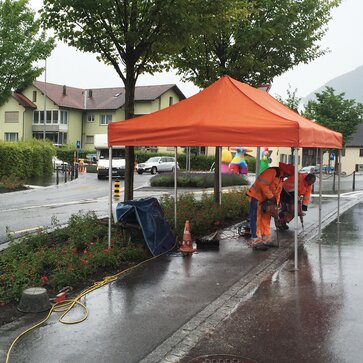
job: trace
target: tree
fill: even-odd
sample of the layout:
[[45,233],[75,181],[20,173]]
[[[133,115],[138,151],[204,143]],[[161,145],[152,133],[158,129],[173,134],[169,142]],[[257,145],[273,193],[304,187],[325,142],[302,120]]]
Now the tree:
[[[274,77],[280,75],[299,63],[306,63],[326,53],[317,44],[326,31],[331,9],[339,4],[341,0],[258,0],[252,1],[232,0],[227,2],[230,6],[226,6],[224,16],[219,16],[219,24],[215,32],[206,32],[198,34],[191,33],[192,40],[186,44],[181,53],[172,58],[172,63],[184,80],[190,81],[202,88],[211,84],[221,76],[227,74],[238,80],[254,86],[258,86],[264,83],[270,83]],[[218,180],[216,174],[215,185],[215,196],[218,203]],[[215,165],[218,166],[219,148],[216,148]]]
[[[345,93],[335,94],[335,90],[330,87],[326,87],[326,89],[320,93],[315,94],[317,100],[310,100],[306,106],[304,113],[304,116],[315,121],[321,125],[329,128],[335,131],[342,133],[343,137],[343,145],[346,145],[352,137],[357,127],[363,120],[363,105],[353,100],[344,99]],[[336,149],[335,154],[335,170],[338,171],[338,154]],[[335,174],[334,172],[333,187],[333,191],[335,191]]]
[[[139,75],[146,72],[151,73],[161,70],[167,66],[167,57],[179,51],[182,46],[190,39],[189,34],[202,26],[198,20],[198,14],[202,14],[205,19],[219,13],[218,8],[226,0],[96,0],[44,0],[44,6],[42,10],[42,20],[47,28],[52,28],[60,39],[82,51],[96,53],[99,60],[112,65],[124,84],[125,88],[125,119],[133,118],[134,114],[134,99],[136,82]],[[133,198],[133,189],[134,147],[126,147],[125,200]]]
[[289,84],[289,88],[287,91],[287,99],[285,100],[280,96],[276,96],[276,98],[279,102],[283,104],[287,107],[296,112],[299,113],[299,107],[301,100],[301,98],[297,97],[297,88],[296,88],[293,90],[292,90],[290,85]]
[[52,38],[47,39],[45,33],[40,30],[40,20],[35,20],[35,13],[28,7],[28,0],[0,0],[0,105],[4,104],[14,89],[23,89],[27,86],[43,72],[43,68],[34,66],[34,63],[48,57],[54,47],[54,42]]
[[257,0],[252,2],[234,1],[228,1],[234,9],[226,8],[225,17],[221,17],[217,32],[211,33],[191,34],[192,41],[187,43],[182,52],[174,57],[172,61],[174,65],[185,80],[191,81],[200,87],[206,87],[223,75],[227,74],[236,79],[255,86],[271,82],[273,78],[301,63],[307,63],[326,53],[317,45],[326,31],[331,9],[339,4],[341,0]]
[[315,93],[316,100],[310,100],[307,104],[304,111],[304,116],[315,121],[319,124],[338,132],[342,133],[343,137],[343,145],[346,145],[350,140],[356,130],[357,125],[363,122],[363,104],[358,103],[354,100],[344,99],[345,93],[335,94],[335,90],[331,87],[327,87],[320,93]]

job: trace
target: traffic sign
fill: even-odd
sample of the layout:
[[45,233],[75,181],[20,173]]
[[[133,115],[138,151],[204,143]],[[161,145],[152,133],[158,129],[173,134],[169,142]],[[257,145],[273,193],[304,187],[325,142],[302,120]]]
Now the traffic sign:
[[80,149],[81,145],[81,144],[80,140],[77,140],[76,143],[76,148],[79,149]]

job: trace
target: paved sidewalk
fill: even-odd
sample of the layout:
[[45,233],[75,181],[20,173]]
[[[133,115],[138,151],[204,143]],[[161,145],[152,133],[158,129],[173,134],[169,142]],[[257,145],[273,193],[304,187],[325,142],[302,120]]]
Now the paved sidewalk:
[[[73,325],[63,325],[56,321],[58,317],[54,316],[43,326],[22,338],[12,352],[10,362],[109,362],[121,363],[184,362],[202,354],[223,353],[237,353],[257,358],[261,361],[272,362],[267,354],[262,361],[260,356],[251,354],[247,351],[238,349],[246,345],[238,339],[241,331],[248,335],[253,325],[244,325],[246,321],[233,325],[233,314],[255,300],[258,292],[266,285],[286,261],[292,256],[293,234],[291,230],[279,233],[280,248],[261,252],[252,251],[243,239],[238,236],[236,227],[223,231],[219,251],[201,251],[189,257],[165,256],[150,262],[122,277],[117,281],[87,295],[84,302],[91,311],[87,320],[81,324]],[[30,324],[28,316],[20,321],[0,328],[0,358],[4,358],[12,340]],[[313,203],[305,219],[305,229],[300,231],[300,240],[306,242],[311,241],[317,232],[318,206]],[[331,222],[336,217],[336,199],[328,198],[323,201],[324,224]],[[353,195],[342,197],[341,211],[347,210],[360,200]],[[224,340],[227,336],[235,337],[238,343],[230,342],[228,347],[218,346],[213,339]],[[261,309],[249,318],[257,322],[260,315],[267,309]],[[215,334],[224,331],[223,339]],[[264,330],[264,321],[257,324]],[[300,271],[289,275],[299,276]],[[270,333],[277,339],[271,327]]]
[[363,276],[361,267],[363,262],[363,230],[361,220],[363,213],[363,204],[359,203],[342,215],[340,224],[334,222],[325,228],[320,239],[315,238],[302,248],[299,259],[299,271],[292,271],[291,260],[286,261],[277,271],[266,276],[258,287],[246,298],[240,300],[233,310],[220,321],[209,329],[188,352],[177,357],[180,352],[175,350],[173,360],[171,354],[165,362],[206,362],[200,357],[208,357],[210,363],[222,354],[227,355],[248,359],[261,363],[268,362],[291,363],[337,363],[348,362],[355,363],[362,362],[363,348],[361,343],[363,338],[363,319],[361,305],[363,297]]

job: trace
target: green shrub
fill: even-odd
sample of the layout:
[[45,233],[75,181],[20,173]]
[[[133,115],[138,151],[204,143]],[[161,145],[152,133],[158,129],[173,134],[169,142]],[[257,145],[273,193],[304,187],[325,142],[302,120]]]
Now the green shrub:
[[48,175],[52,174],[52,164],[51,159],[54,154],[55,156],[55,148],[49,141],[37,140],[30,140],[32,141],[9,142],[0,141],[0,180],[5,176],[10,176],[17,177],[23,180],[25,180],[30,177]]
[[[29,287],[44,286],[52,296],[63,287],[83,288],[101,275],[112,275],[129,264],[144,260],[150,257],[148,250],[127,232],[116,225],[112,225],[112,240],[110,249],[108,245],[108,224],[97,218],[94,212],[80,213],[71,216],[67,226],[62,228],[53,217],[51,230],[40,230],[35,234],[29,234],[17,242],[11,242],[10,247],[0,252],[0,303],[15,302],[19,300],[24,289]],[[204,194],[198,199],[191,193],[183,194],[178,198],[177,207],[178,213],[175,233],[179,241],[182,237],[185,221],[189,219],[193,238],[201,237],[218,229],[238,222],[246,218],[248,206],[245,190],[243,188],[222,194],[222,205],[216,205],[213,194]],[[173,197],[166,196],[160,201],[166,220],[174,227],[174,201]]]
[[[219,228],[241,221],[247,217],[248,207],[248,202],[245,193],[245,189],[226,192],[222,194],[222,201],[221,205],[217,205],[214,200],[214,195],[210,194],[204,193],[201,198],[197,200],[194,194],[190,193],[183,194],[178,197],[177,206],[177,220],[176,235],[179,241],[183,234],[184,225],[186,220],[190,220],[191,232],[194,238],[204,236],[214,231]],[[165,217],[171,226],[174,226],[174,198],[170,196],[164,196],[160,203],[164,211]]]
[[[206,188],[210,188],[214,186],[214,173],[210,172],[193,172],[189,173],[179,172],[177,174],[177,183],[178,187],[191,187]],[[166,174],[162,173],[151,178],[150,181],[151,186],[168,187],[174,187],[174,174],[170,173]],[[222,174],[222,186],[233,186],[248,185],[248,181],[245,177],[241,175],[229,174]]]
[[108,234],[108,226],[96,218],[95,212],[80,213],[71,216],[67,227],[61,228],[54,219],[52,223],[52,231],[38,231],[38,233],[25,236],[19,243],[12,242],[10,247],[0,253],[0,302],[18,301],[24,289],[31,286],[43,286],[53,293],[66,286],[76,287],[83,284],[87,284],[93,277],[101,273],[115,273],[124,263],[139,261],[145,259],[150,255],[142,245],[132,243],[126,232],[120,231],[118,227],[113,225],[113,238],[111,248],[108,248],[107,238]]
[[0,188],[10,190],[18,190],[24,188],[24,185],[25,181],[15,176],[10,176],[6,177],[2,177],[0,180]]

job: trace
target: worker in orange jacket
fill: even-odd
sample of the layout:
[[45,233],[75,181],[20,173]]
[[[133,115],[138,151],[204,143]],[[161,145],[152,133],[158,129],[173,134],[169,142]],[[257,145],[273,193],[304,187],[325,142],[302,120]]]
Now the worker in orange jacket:
[[267,201],[277,209],[284,179],[293,174],[294,172],[294,166],[290,164],[279,163],[279,167],[272,167],[268,168],[258,176],[256,180],[247,193],[249,197],[249,216],[251,235],[252,238],[251,245],[256,247],[265,243],[271,242],[270,238],[271,234],[270,226],[271,214],[263,212],[262,207],[265,203]]
[[[293,174],[284,181],[280,199],[281,205],[281,209],[279,213],[280,223],[279,229],[288,229],[287,223],[289,223],[294,217],[294,206],[295,178]],[[300,198],[301,208],[299,203],[299,215],[306,211],[307,211],[310,200],[310,196],[312,191],[312,187],[316,180],[315,174],[309,173],[298,173],[298,198]]]

